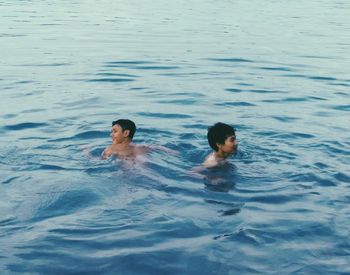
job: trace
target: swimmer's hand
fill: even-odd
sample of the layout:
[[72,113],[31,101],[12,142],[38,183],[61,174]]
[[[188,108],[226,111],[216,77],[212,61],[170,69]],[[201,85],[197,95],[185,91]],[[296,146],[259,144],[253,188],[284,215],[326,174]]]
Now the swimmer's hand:
[[102,153],[101,155],[101,159],[105,159],[104,160],[109,158],[113,153],[111,148],[110,147],[106,147]]

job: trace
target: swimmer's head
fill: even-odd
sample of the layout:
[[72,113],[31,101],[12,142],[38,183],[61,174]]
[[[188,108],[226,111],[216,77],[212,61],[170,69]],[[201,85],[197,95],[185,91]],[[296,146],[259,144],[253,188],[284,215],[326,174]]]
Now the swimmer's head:
[[224,123],[219,122],[208,128],[207,138],[210,146],[213,150],[217,152],[220,148],[222,148],[229,153],[233,153],[236,151],[237,147],[238,144],[236,140],[235,129],[231,126]]
[[112,127],[116,125],[119,125],[121,128],[123,132],[128,131],[128,133],[127,137],[131,140],[132,140],[134,135],[136,131],[136,126],[134,122],[128,119],[120,119],[112,122]]

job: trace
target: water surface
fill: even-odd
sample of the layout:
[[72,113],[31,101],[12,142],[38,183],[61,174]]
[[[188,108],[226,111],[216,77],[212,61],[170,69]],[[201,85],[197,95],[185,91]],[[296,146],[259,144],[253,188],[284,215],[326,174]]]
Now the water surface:
[[[0,47],[2,55],[0,62],[0,158],[0,266],[3,274],[289,274],[350,274],[349,142],[350,80],[350,4],[346,1],[211,1],[82,1],[45,1],[0,1]],[[156,149],[141,162],[125,164],[121,159],[102,160],[87,156],[86,147],[96,158],[109,143],[110,123],[117,118],[130,118],[138,124],[135,143],[162,145],[179,152],[176,156]],[[206,128],[219,120],[236,126],[240,152],[225,166],[195,176],[191,171],[200,164],[210,151],[206,139]]]

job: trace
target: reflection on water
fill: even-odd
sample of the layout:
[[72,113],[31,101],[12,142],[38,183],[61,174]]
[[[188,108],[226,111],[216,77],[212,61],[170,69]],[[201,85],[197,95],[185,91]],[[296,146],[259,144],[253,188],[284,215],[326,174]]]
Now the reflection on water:
[[[87,3],[80,1],[53,3],[46,1],[15,1],[0,1],[0,49],[3,54],[0,63],[0,170],[0,267],[3,274],[223,274],[278,273],[333,274],[350,273],[348,229],[350,225],[349,192],[350,175],[349,106],[350,67],[348,50],[350,43],[348,2],[315,0],[298,2],[258,1],[177,1],[164,3],[160,1],[103,1]],[[134,141],[138,144],[164,146],[178,152],[174,154],[155,149],[139,161],[126,161],[120,158],[100,159],[101,152],[110,142],[110,123],[120,117],[135,120],[138,129]],[[207,127],[218,121],[235,125],[240,146],[238,154],[221,167],[196,171],[210,151],[206,138]]]

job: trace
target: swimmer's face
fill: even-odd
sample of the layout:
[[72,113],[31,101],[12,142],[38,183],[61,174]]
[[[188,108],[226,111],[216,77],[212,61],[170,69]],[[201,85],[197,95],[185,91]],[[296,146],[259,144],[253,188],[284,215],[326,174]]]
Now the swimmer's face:
[[238,143],[235,135],[230,135],[232,136],[227,137],[224,144],[218,144],[219,150],[221,150],[223,153],[230,154],[236,153],[238,147]]
[[129,130],[125,130],[123,131],[122,127],[120,125],[116,124],[117,125],[112,126],[111,133],[110,135],[112,139],[112,142],[116,144],[123,143],[124,141],[128,139],[129,134]]

